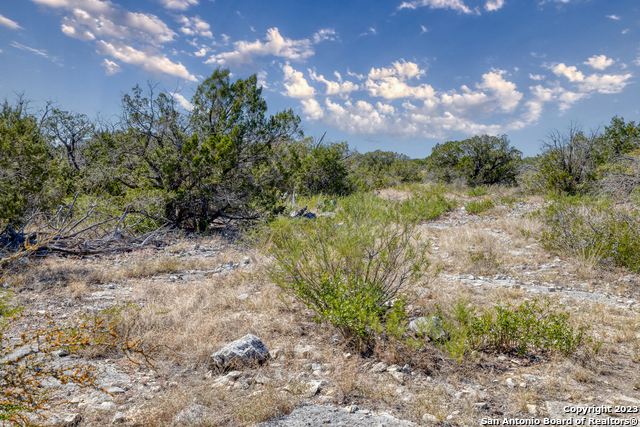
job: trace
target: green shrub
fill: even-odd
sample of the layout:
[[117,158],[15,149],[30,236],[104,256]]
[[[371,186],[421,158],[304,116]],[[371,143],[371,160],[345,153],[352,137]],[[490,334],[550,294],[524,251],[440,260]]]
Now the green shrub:
[[600,200],[584,197],[563,197],[555,196],[550,204],[541,211],[540,215],[545,227],[541,236],[540,240],[544,247],[553,251],[578,257],[588,261],[599,263],[612,263],[616,265],[625,267],[635,272],[640,272],[640,217],[638,213],[631,210],[615,208],[613,202],[606,199]]
[[467,192],[468,197],[484,196],[490,193],[486,186],[479,186],[471,189]]
[[450,141],[443,144],[438,144],[433,148],[432,153],[428,158],[428,169],[439,179],[449,183],[457,178],[462,178],[471,186],[498,184],[516,185],[517,167],[523,153],[511,146],[506,135],[498,136],[481,135],[462,141]]
[[479,201],[470,201],[465,205],[465,209],[468,213],[473,214],[478,214],[490,209],[491,209],[495,206],[494,202],[490,199],[486,199]]
[[551,310],[551,303],[548,299],[541,307],[538,300],[534,299],[531,303],[527,301],[514,309],[509,303],[505,306],[498,304],[492,309],[486,312],[481,316],[470,316],[468,323],[469,331],[469,339],[472,347],[482,350],[493,350],[501,352],[509,352],[516,351],[520,356],[536,350],[553,350],[565,355],[573,354],[580,346],[592,340],[585,333],[586,328],[579,328],[576,332],[569,322],[569,313],[558,313]]
[[[508,353],[515,352],[521,355],[529,354],[539,351],[547,351],[556,352],[567,356],[573,354],[581,347],[593,342],[592,338],[585,333],[588,328],[575,328],[571,326],[569,313],[558,312],[551,307],[551,301],[547,298],[543,304],[537,298],[530,302],[527,301],[516,307],[498,304],[480,315],[475,313],[476,308],[470,305],[466,296],[461,296],[452,306],[451,310],[445,314],[438,306],[436,315],[444,319],[444,327],[451,339],[441,344],[452,358],[460,362],[472,351],[494,351]],[[597,350],[600,344],[596,343],[593,349]]]
[[346,338],[352,338],[361,345],[368,345],[377,325],[389,305],[403,294],[404,289],[420,278],[429,264],[426,255],[426,246],[420,247],[413,236],[419,217],[400,213],[395,202],[386,201],[369,194],[356,194],[338,200],[335,218],[323,217],[312,220],[297,220],[281,217],[269,224],[260,236],[276,261],[269,271],[270,277],[282,288],[289,291],[317,313],[318,320],[330,321]]
[[399,204],[397,208],[400,213],[408,218],[419,222],[433,220],[439,217],[443,214],[454,209],[456,205],[455,201],[446,198],[440,194],[428,190],[424,190],[415,193],[410,197]]

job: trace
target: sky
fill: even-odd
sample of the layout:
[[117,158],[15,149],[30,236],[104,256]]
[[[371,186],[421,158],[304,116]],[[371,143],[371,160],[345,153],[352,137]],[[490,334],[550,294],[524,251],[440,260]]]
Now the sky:
[[608,125],[614,115],[639,122],[640,26],[640,2],[636,0],[420,0],[371,1],[143,0],[5,0],[0,2],[0,97],[12,103],[19,93],[36,105],[52,100],[58,108],[95,117],[116,117],[121,111],[120,99],[136,85],[152,82],[173,96],[186,111],[198,85],[218,67],[229,68],[234,79],[257,75],[271,114],[290,108],[301,117],[305,135],[334,142],[346,141],[360,152],[379,150],[400,152],[415,158],[427,157],[435,144],[484,134],[508,136],[512,144],[527,156],[538,154],[542,139],[553,130],[563,130],[572,122],[578,122],[587,130]]

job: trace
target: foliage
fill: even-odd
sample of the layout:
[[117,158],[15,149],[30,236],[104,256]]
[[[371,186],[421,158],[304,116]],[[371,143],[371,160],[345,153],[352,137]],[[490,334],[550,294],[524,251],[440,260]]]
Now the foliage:
[[636,211],[616,207],[610,199],[596,199],[589,197],[564,197],[556,195],[546,207],[541,211],[541,218],[545,226],[540,240],[544,247],[550,250],[574,256],[597,263],[611,263],[625,267],[635,272],[640,272],[640,217]]
[[442,189],[435,187],[421,187],[415,189],[411,196],[399,204],[397,208],[399,213],[417,221],[426,221],[433,220],[439,217],[443,214],[454,209],[456,205],[456,201],[445,198],[441,193]]
[[469,340],[473,347],[477,349],[505,352],[515,351],[521,356],[537,350],[553,350],[565,355],[572,355],[579,347],[592,340],[585,333],[586,328],[579,328],[576,332],[569,322],[570,313],[559,313],[551,310],[551,301],[547,299],[543,305],[539,305],[539,301],[535,299],[530,302],[526,301],[517,307],[513,307],[509,304],[503,306],[499,303],[480,316],[469,316],[466,325],[469,329]]
[[437,178],[445,182],[450,182],[457,178],[462,178],[471,186],[499,184],[516,185],[517,167],[522,155],[520,151],[511,146],[506,135],[498,136],[481,135],[462,141],[451,141],[436,145],[428,159],[428,169],[435,174]]
[[151,365],[153,348],[145,348],[141,342],[127,335],[117,334],[116,325],[105,325],[104,318],[81,322],[67,326],[60,326],[51,318],[47,325],[21,335],[17,343],[9,336],[9,329],[12,323],[19,321],[24,316],[24,312],[18,312],[7,321],[0,323],[0,421],[8,421],[17,426],[32,425],[33,416],[43,417],[45,413],[60,403],[55,402],[52,393],[58,388],[45,385],[57,382],[61,385],[74,384],[82,388],[92,388],[106,392],[97,384],[97,367],[77,362],[60,365],[53,363],[59,353],[76,354],[86,348],[99,347],[114,349],[124,353],[133,363],[141,363],[133,358],[141,357],[143,362]]
[[[516,307],[509,304],[503,305],[499,302],[493,307],[480,314],[476,314],[477,308],[470,304],[467,297],[463,295],[454,302],[450,311],[445,313],[438,306],[436,316],[444,319],[444,328],[450,336],[449,340],[441,344],[451,356],[460,362],[473,351],[493,351],[507,353],[515,352],[521,355],[549,351],[556,352],[566,356],[573,355],[579,348],[593,342],[592,338],[586,334],[587,328],[582,327],[576,330],[570,323],[570,313],[560,312],[553,308],[549,299],[542,302],[536,299],[525,302]],[[596,349],[600,346],[596,344]]]
[[495,206],[494,202],[490,199],[485,199],[478,201],[470,201],[465,205],[465,209],[468,213],[473,214],[478,214],[490,209],[494,208]]
[[26,103],[20,99],[14,107],[5,100],[0,112],[0,228],[10,225],[19,224],[28,212],[42,206],[49,207],[59,196],[58,188],[63,174],[62,168],[58,161],[51,159],[47,144],[40,131],[39,120],[33,115],[28,112]]
[[467,193],[468,197],[473,197],[484,196],[489,194],[489,189],[485,186],[476,186],[478,187],[471,188]]
[[393,202],[382,200],[372,195],[359,193],[339,200],[335,218],[325,217],[311,221],[278,218],[262,233],[276,262],[270,272],[271,279],[284,289],[290,291],[323,319],[330,321],[348,338],[353,338],[363,345],[367,345],[373,329],[373,319],[379,318],[393,300],[402,295],[403,289],[420,278],[429,264],[426,255],[426,247],[420,247],[414,239],[414,233],[418,220],[417,216],[401,214]]
[[422,166],[417,162],[412,161],[408,156],[393,152],[378,150],[361,154],[356,152],[352,155],[350,167],[350,172],[353,180],[358,189],[366,191],[388,188],[399,184],[421,182],[423,179],[421,172]]

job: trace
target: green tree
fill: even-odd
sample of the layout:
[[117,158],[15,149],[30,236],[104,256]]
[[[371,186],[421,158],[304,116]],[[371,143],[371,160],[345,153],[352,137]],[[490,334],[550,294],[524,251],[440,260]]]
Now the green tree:
[[57,161],[51,157],[47,143],[41,132],[40,120],[35,116],[27,111],[27,104],[20,98],[13,107],[5,99],[0,112],[0,226],[4,227],[10,224],[19,224],[30,211],[45,206],[60,195],[53,190],[55,186],[51,182],[60,176],[61,170]]
[[439,179],[449,182],[456,178],[463,178],[470,186],[500,184],[515,185],[518,168],[522,153],[511,145],[506,135],[496,136],[483,135],[460,141],[450,141],[443,144],[437,144],[428,159],[428,169],[436,174]]

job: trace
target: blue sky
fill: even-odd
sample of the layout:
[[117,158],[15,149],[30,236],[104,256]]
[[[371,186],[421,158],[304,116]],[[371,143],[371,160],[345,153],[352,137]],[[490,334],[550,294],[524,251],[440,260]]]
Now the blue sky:
[[379,149],[398,151],[413,157],[426,157],[436,143],[481,134],[507,134],[513,144],[527,155],[535,155],[545,134],[577,120],[587,129],[608,124],[614,115],[637,121],[640,117],[638,78],[640,71],[640,2],[633,0],[486,0],[309,1],[305,2],[201,0],[7,0],[0,3],[0,97],[13,101],[18,92],[38,104],[49,99],[65,110],[108,117],[118,114],[122,94],[151,79],[169,92],[187,109],[196,87],[218,67],[228,67],[235,77],[244,78],[257,73],[271,113],[291,107],[302,119],[306,135],[347,142],[361,152]]

